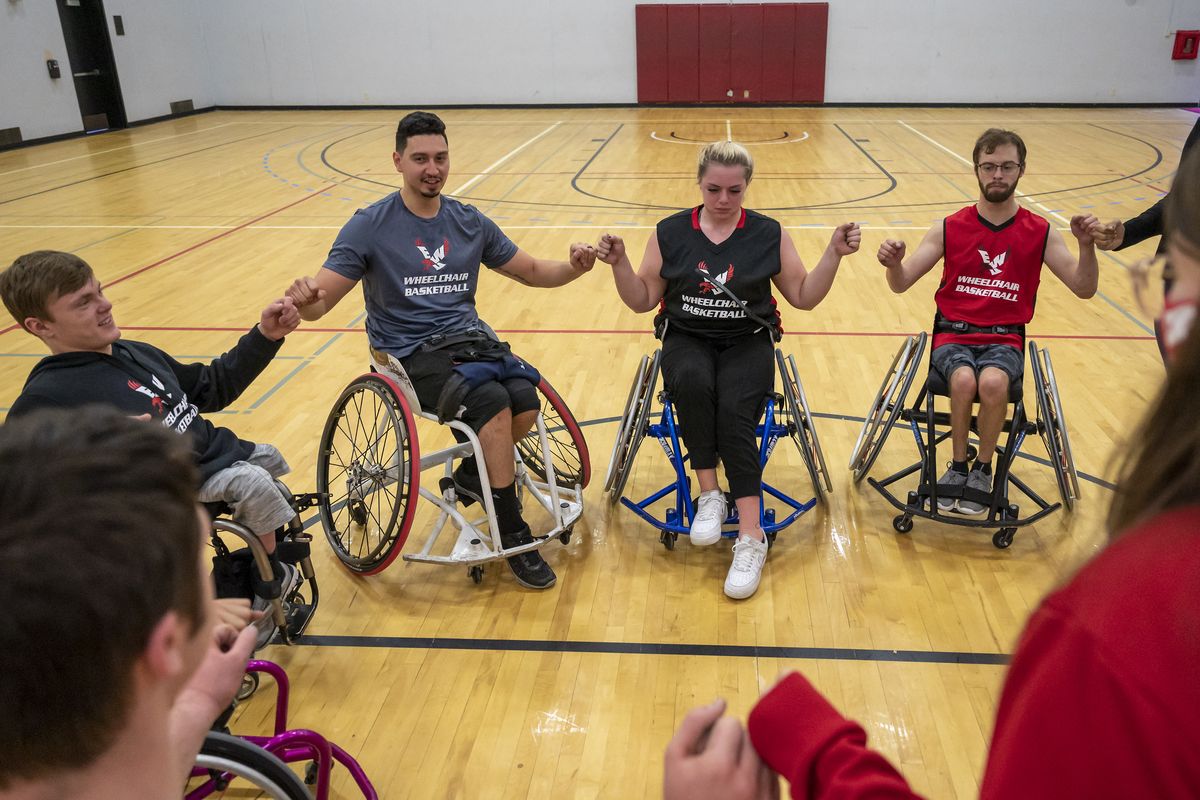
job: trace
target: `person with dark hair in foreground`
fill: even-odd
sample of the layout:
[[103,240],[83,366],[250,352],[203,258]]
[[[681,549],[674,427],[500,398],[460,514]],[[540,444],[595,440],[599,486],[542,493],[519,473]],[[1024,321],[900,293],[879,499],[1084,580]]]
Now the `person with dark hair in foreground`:
[[178,798],[207,730],[233,699],[255,641],[254,628],[227,624],[215,605],[202,554],[208,522],[196,500],[197,473],[185,440],[161,428],[97,406],[74,412],[44,410],[0,426],[0,666],[0,799],[11,800],[41,798]]
[[[1195,796],[1200,783],[1200,739],[1195,732],[1195,715],[1200,706],[1200,683],[1194,676],[1200,657],[1200,467],[1200,326],[1195,323],[1200,295],[1200,152],[1197,148],[1182,164],[1166,209],[1167,255],[1175,274],[1163,317],[1168,357],[1167,380],[1128,440],[1108,521],[1111,543],[1061,588],[1045,599],[1026,625],[1005,679],[981,791],[984,798],[1155,798]],[[770,769],[788,779],[792,798],[905,798],[915,796],[902,776],[880,754],[868,748],[863,727],[841,715],[802,675],[787,674],[752,710],[741,741],[717,705],[694,710],[679,731],[710,727],[737,744],[711,753],[701,746],[688,752],[667,748],[665,797],[688,799],[758,797],[728,754],[753,748]],[[698,764],[708,768],[708,779],[692,792],[675,791],[679,778],[693,775]]]

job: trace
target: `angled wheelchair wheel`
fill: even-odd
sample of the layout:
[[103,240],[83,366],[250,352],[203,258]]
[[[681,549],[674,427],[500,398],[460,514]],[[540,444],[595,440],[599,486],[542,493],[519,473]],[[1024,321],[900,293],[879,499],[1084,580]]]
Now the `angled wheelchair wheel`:
[[[564,401],[544,377],[537,387],[542,397],[542,414],[558,486],[573,488],[578,485],[586,489],[591,477],[590,456],[582,430]],[[526,468],[540,480],[546,483],[547,475],[539,435],[536,426],[515,444]]]
[[827,493],[832,491],[830,477],[794,357],[790,355],[785,357],[781,350],[776,350],[776,358],[782,380],[784,401],[788,433],[802,456],[819,502],[826,503]]
[[637,451],[646,434],[659,373],[661,350],[656,350],[652,356],[643,356],[632,384],[620,422],[606,476],[605,489],[609,503],[613,504],[621,497]]
[[352,571],[368,575],[380,572],[399,555],[412,525],[419,485],[419,452],[413,416],[403,396],[392,380],[380,374],[366,374],[349,383],[329,414],[321,437],[317,466],[320,517],[328,540],[338,558]]
[[275,756],[264,749],[243,739],[222,733],[209,732],[196,759],[196,768],[207,770],[208,780],[198,786],[194,786],[195,778],[189,784],[188,799],[210,796],[214,790],[223,791],[225,786],[233,786],[244,792],[251,785],[259,791],[252,796],[273,798],[277,800],[313,800],[300,777]]
[[1079,494],[1078,476],[1074,463],[1061,401],[1054,376],[1052,363],[1049,352],[1030,342],[1030,361],[1034,376],[1037,401],[1037,427],[1053,467],[1061,499],[1065,508],[1072,511]]
[[875,398],[865,417],[864,423],[854,447],[849,465],[856,483],[861,482],[877,458],[894,424],[901,414],[916,373],[920,367],[927,340],[927,333],[921,332],[917,337],[909,336],[898,350]]

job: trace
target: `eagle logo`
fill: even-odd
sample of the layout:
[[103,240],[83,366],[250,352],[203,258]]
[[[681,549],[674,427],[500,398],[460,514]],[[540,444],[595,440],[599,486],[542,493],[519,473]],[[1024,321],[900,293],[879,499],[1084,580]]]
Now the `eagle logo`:
[[449,244],[448,239],[444,239],[442,245],[431,253],[427,248],[424,242],[418,239],[415,243],[422,256],[422,265],[425,270],[433,269],[440,270],[446,266],[445,259],[449,249]]
[[714,276],[709,271],[707,264],[702,260],[698,265],[698,270],[705,275],[709,276],[709,280],[702,281],[699,288],[700,294],[708,294],[717,292],[715,284],[726,285],[732,277],[734,273],[734,266],[730,264],[727,270]]
[[984,266],[987,267],[989,273],[994,276],[1001,273],[1006,257],[1007,251],[1001,253],[993,257],[985,250],[979,249],[978,251],[982,259]]

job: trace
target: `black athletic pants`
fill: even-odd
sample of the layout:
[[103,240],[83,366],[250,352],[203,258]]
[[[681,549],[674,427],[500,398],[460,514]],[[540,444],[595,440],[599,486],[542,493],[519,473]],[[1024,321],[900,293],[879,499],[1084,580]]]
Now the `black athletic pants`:
[[760,493],[762,476],[755,431],[767,395],[774,387],[774,348],[771,336],[765,331],[732,338],[710,338],[682,332],[675,328],[668,330],[663,344],[662,367],[665,385],[676,408],[682,435],[693,469],[715,469],[719,455],[724,465],[731,495],[735,498],[756,496]]

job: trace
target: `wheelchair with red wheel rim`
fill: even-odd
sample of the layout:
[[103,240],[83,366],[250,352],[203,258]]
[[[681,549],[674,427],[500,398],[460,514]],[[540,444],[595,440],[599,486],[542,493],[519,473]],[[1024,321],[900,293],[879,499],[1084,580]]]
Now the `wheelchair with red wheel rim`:
[[[320,518],[328,540],[338,558],[350,570],[365,575],[379,574],[399,556],[409,539],[420,497],[431,503],[438,515],[420,550],[403,554],[406,561],[465,566],[473,582],[480,583],[486,563],[542,547],[555,540],[567,545],[583,508],[583,492],[591,478],[590,458],[581,428],[560,396],[543,376],[537,387],[542,403],[533,428],[515,444],[516,485],[523,507],[537,506],[544,510],[549,527],[531,543],[506,549],[501,544],[478,434],[457,419],[446,422],[463,441],[424,455],[419,447],[416,421],[419,417],[438,425],[437,416],[421,410],[406,374],[396,358],[388,356],[385,364],[372,352],[373,371],[356,378],[342,392],[326,420],[318,451],[317,476]],[[475,455],[483,486],[481,516],[469,517],[455,490],[452,474],[456,460]],[[421,474],[428,471],[440,472],[436,493],[421,485]],[[449,547],[444,542],[447,530],[456,534]]]

